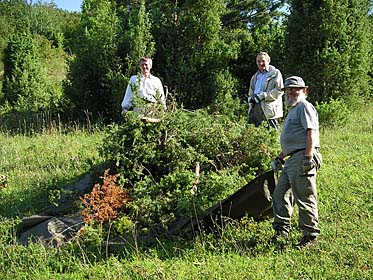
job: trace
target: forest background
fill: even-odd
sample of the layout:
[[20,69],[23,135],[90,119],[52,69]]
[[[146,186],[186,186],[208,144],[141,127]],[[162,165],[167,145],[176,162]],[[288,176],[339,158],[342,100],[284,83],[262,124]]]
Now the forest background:
[[[362,228],[371,222],[371,134],[372,54],[372,1],[364,0],[348,1],[266,1],[207,1],[126,1],[84,0],[81,13],[61,11],[52,2],[0,1],[0,64],[1,82],[0,111],[2,144],[0,172],[8,177],[7,186],[0,192],[1,226],[1,274],[10,278],[23,272],[26,278],[70,277],[74,279],[114,274],[119,280],[123,274],[129,277],[172,279],[197,278],[200,272],[207,278],[224,279],[219,263],[230,267],[230,258],[236,261],[238,280],[241,274],[238,268],[251,267],[251,278],[260,277],[272,269],[268,279],[278,279],[277,274],[286,273],[292,277],[319,278],[326,274],[333,279],[337,274],[356,279],[361,277],[369,279],[372,244],[368,231]],[[341,181],[334,177],[333,168],[321,170],[321,196],[327,242],[309,258],[287,249],[282,253],[301,266],[298,270],[282,269],[278,264],[287,265],[280,260],[275,249],[261,244],[270,231],[270,222],[257,223],[247,218],[222,232],[223,236],[203,235],[190,243],[185,240],[171,240],[168,230],[173,223],[211,206],[268,169],[271,160],[279,150],[277,133],[246,125],[248,81],[256,71],[255,56],[260,50],[271,54],[271,63],[281,70],[284,76],[301,75],[309,86],[310,100],[318,109],[327,159],[337,166],[341,165]],[[56,203],[66,184],[73,182],[104,163],[120,174],[121,191],[130,191],[132,202],[115,220],[99,221],[86,229],[86,235],[62,251],[37,247],[22,248],[16,245],[17,225],[22,217],[38,213],[47,205]],[[160,77],[169,90],[168,102],[169,110],[158,125],[144,125],[130,113],[122,118],[120,105],[129,76],[138,73],[138,58],[145,55],[154,58],[153,73]],[[136,242],[109,254],[109,249],[99,244],[117,234],[134,236]],[[340,228],[349,228],[355,237],[348,244],[328,245],[331,240],[341,241]],[[349,219],[339,225],[339,219],[353,215],[363,227],[357,229]],[[348,184],[351,193],[340,192],[341,182]],[[28,266],[28,255],[36,259],[35,266]],[[157,243],[150,244],[139,241],[145,236]],[[264,257],[274,260],[269,264],[260,260]],[[122,272],[123,259],[129,271]],[[359,156],[352,161],[344,155]],[[351,202],[346,209],[340,201]],[[356,205],[364,205],[359,213]]]
[[273,64],[282,71],[284,77],[295,74],[303,77],[310,88],[310,101],[327,102],[331,99],[360,96],[370,92],[372,65],[372,28],[371,1],[311,1],[307,4],[292,0],[284,7],[285,1],[258,1],[84,1],[81,13],[58,10],[53,3],[47,4],[40,2],[29,4],[25,1],[1,1],[0,67],[1,79],[1,116],[17,113],[53,112],[87,112],[95,119],[101,118],[109,122],[120,119],[120,105],[129,76],[138,72],[138,58],[144,55],[154,58],[153,73],[161,78],[177,104],[189,109],[212,107],[225,103],[228,96],[246,102],[250,76],[256,71],[255,56],[260,51],[266,51],[271,55]]

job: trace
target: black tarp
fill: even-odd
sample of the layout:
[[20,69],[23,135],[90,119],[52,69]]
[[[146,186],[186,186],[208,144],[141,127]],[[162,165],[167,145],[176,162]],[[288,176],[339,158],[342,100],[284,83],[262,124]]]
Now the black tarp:
[[197,231],[201,228],[206,228],[211,227],[217,224],[222,225],[227,218],[234,219],[239,219],[245,216],[252,217],[257,220],[261,220],[265,218],[273,216],[272,203],[272,195],[275,188],[274,171],[269,171],[257,177],[246,185],[225,199],[219,202],[205,211],[202,215],[181,222],[176,226],[180,229],[184,229],[188,228]]

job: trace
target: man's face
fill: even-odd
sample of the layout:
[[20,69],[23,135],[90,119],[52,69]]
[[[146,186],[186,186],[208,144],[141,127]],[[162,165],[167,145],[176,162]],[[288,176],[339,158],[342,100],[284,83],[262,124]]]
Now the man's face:
[[269,63],[268,59],[267,57],[263,55],[260,55],[256,57],[256,63],[259,70],[260,71],[262,71],[268,69]]
[[304,99],[305,99],[306,95],[306,88],[300,88],[288,87],[290,88],[285,88],[285,99],[286,103],[289,107],[293,107],[294,106]]
[[149,76],[151,68],[151,63],[148,61],[141,61],[140,66],[141,70],[143,75],[147,77],[148,76]]

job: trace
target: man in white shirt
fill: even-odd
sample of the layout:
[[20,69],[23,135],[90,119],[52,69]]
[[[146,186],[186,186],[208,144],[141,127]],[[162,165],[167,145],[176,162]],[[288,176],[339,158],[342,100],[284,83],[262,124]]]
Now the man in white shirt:
[[[140,60],[140,67],[142,75],[133,75],[130,79],[126,89],[125,95],[121,105],[122,105],[122,114],[124,114],[132,107],[134,107],[134,111],[141,114],[147,115],[151,115],[153,109],[148,109],[154,107],[153,105],[159,102],[161,103],[164,111],[166,111],[166,98],[164,93],[163,86],[161,81],[158,77],[154,76],[150,73],[152,66],[152,59],[147,57],[142,57]],[[149,103],[152,106],[148,106]]]

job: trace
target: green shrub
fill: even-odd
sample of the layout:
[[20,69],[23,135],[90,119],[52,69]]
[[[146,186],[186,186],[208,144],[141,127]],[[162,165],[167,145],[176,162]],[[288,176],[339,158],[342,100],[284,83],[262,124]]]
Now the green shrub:
[[56,111],[68,102],[62,90],[61,82],[64,77],[65,73],[63,61],[63,52],[59,49],[55,49],[45,37],[33,34],[29,32],[12,33],[7,47],[4,51],[4,70],[3,95],[0,102],[5,108],[0,110],[4,111],[10,105],[12,109],[18,112],[43,112],[52,110]]
[[204,110],[198,111],[193,114],[180,110],[165,115],[161,122],[150,124],[144,123],[132,113],[126,114],[123,124],[114,124],[108,127],[101,152],[106,160],[113,163],[120,174],[120,179],[125,188],[129,190],[132,201],[127,214],[135,219],[139,229],[167,229],[174,222],[184,218],[188,218],[223,199],[250,181],[257,175],[267,170],[271,159],[279,151],[276,131],[246,125],[245,120],[233,121],[224,115],[210,115]]
[[332,99],[328,102],[316,103],[316,108],[318,112],[320,125],[325,127],[340,126],[346,124],[351,112],[347,105],[348,102],[337,99]]

